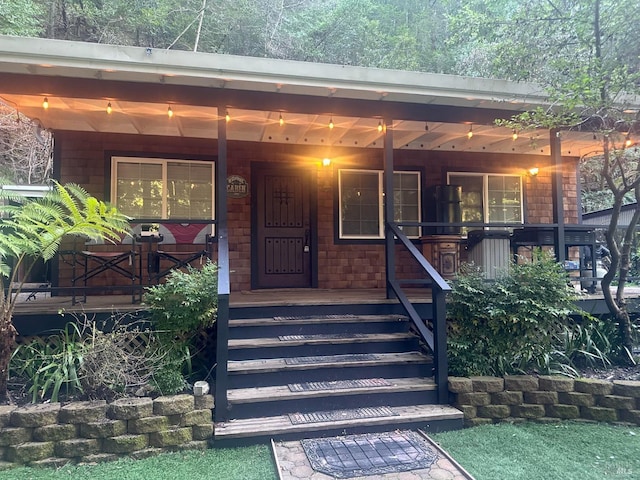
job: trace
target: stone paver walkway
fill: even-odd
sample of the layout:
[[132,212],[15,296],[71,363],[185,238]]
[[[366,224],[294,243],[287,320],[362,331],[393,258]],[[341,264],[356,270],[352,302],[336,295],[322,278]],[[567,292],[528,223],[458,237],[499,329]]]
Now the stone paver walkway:
[[[414,470],[365,476],[349,477],[353,480],[370,480],[374,479],[395,480],[473,480],[472,476],[463,469],[437,445],[424,435],[426,444],[433,450],[437,457],[430,467]],[[291,441],[289,442],[274,442],[273,446],[281,480],[331,480],[337,478],[314,470],[300,441]]]

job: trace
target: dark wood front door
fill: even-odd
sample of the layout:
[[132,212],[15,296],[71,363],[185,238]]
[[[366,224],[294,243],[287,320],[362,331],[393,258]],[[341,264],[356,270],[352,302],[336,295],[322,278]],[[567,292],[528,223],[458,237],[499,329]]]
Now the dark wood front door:
[[312,229],[310,212],[311,184],[309,172],[297,169],[272,168],[258,167],[253,169],[252,182],[254,189],[253,201],[254,217],[253,241],[255,257],[252,280],[253,288],[300,288],[312,286]]

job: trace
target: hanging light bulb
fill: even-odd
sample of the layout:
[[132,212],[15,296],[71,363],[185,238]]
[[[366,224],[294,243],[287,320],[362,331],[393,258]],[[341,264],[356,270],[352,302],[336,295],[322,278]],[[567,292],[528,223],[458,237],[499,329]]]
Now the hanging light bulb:
[[429,131],[429,127],[428,122],[425,122],[425,126],[424,128],[427,133]]
[[285,123],[281,113],[280,112],[279,119],[279,125],[282,127],[284,124]]
[[230,115],[227,109],[225,112],[225,121],[228,122],[231,120],[231,119]]
[[514,141],[517,140],[519,135],[518,136],[518,132],[515,128],[513,131],[512,138]]
[[467,134],[468,139],[471,139],[473,136],[472,123],[469,128],[469,130]]
[[630,136],[630,132],[628,133],[627,134],[625,140],[625,147],[629,147],[632,146],[633,143]]
[[169,118],[172,118],[174,114],[173,110],[172,109],[170,105],[167,110],[167,114]]
[[111,102],[108,102],[106,109],[106,113],[110,115],[112,112],[112,107]]
[[334,127],[334,123],[332,118],[331,116],[329,123],[329,128],[331,131]]
[[43,109],[47,110],[49,108],[49,104],[48,97],[44,97],[44,99],[42,105]]
[[383,126],[381,121],[380,120],[377,127],[377,131],[380,132],[384,131],[383,130]]

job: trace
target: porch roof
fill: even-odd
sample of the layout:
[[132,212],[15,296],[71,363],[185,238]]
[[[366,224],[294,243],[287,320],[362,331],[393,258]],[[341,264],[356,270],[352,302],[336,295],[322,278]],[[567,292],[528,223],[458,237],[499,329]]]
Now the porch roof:
[[[0,71],[4,72],[0,90],[0,99],[50,129],[215,138],[217,130],[215,123],[228,111],[234,121],[228,128],[228,139],[282,143],[321,144],[381,148],[383,138],[377,127],[382,118],[393,118],[394,148],[540,154],[549,155],[547,130],[528,132],[514,141],[511,130],[494,126],[493,120],[549,103],[546,94],[539,85],[500,80],[260,58],[31,38],[0,36]],[[580,156],[594,149],[592,134],[571,132],[562,140],[563,155]],[[168,105],[176,113],[172,123],[167,122]],[[42,101],[47,96],[51,109],[43,112]],[[112,104],[113,115],[106,115],[107,102]],[[327,127],[331,119],[336,127],[330,134]],[[466,136],[471,127],[475,136],[470,139]],[[284,128],[278,120],[283,116]]]

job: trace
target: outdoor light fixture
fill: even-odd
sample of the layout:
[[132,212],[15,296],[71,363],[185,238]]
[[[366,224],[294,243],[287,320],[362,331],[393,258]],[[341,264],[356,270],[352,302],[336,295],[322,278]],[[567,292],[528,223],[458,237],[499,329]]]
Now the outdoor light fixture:
[[279,125],[282,127],[284,124],[284,120],[282,116],[282,114],[280,114],[279,117]]
[[428,122],[425,122],[425,125],[424,130],[428,132],[429,131],[429,127]]
[[111,102],[108,102],[106,109],[106,113],[109,114],[113,113],[112,112],[112,107]]
[[225,112],[225,121],[228,122],[231,120],[231,119],[230,115],[227,109]]
[[377,128],[378,132],[382,132],[383,130],[383,126],[381,121],[379,121]]
[[529,169],[528,172],[530,176],[537,176],[539,172],[539,168],[537,167],[533,167]]
[[331,159],[327,157],[325,157],[324,159],[323,157],[322,163],[323,167],[327,167],[331,165]]
[[329,125],[329,129],[332,130],[334,127],[334,123],[332,117],[330,117]]
[[518,132],[515,128],[513,131],[512,138],[514,141],[517,140],[519,135],[518,136]]
[[469,130],[467,134],[468,139],[471,139],[473,136],[472,123],[469,128]]
[[172,109],[170,105],[167,110],[167,114],[169,118],[172,118],[174,114],[173,110]]
[[42,105],[43,109],[47,110],[49,108],[49,104],[48,97],[44,97],[44,99]]
[[630,132],[628,133],[627,134],[625,140],[625,147],[629,147],[633,145],[633,143],[630,136]]

